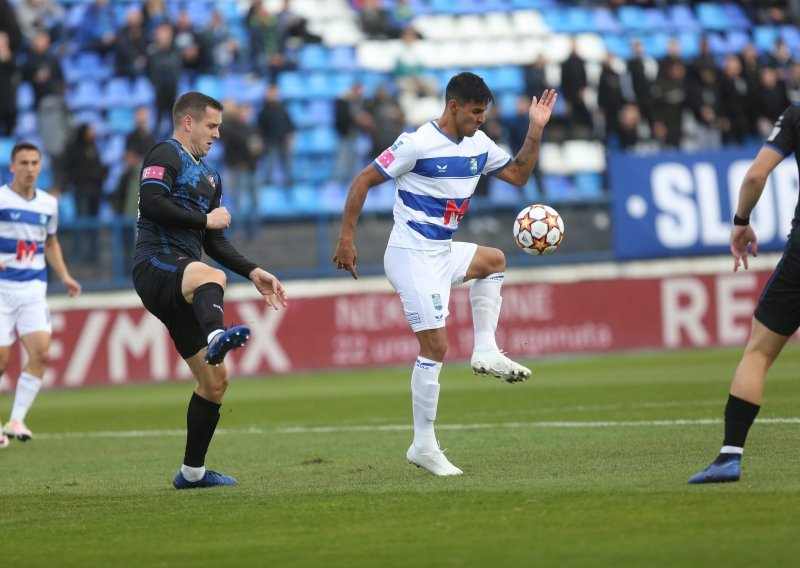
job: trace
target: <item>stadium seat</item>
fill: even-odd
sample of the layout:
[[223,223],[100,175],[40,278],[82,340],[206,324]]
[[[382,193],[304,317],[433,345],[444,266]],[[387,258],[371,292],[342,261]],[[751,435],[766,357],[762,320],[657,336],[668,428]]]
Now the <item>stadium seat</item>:
[[291,190],[290,195],[290,204],[291,212],[296,213],[318,213],[320,208],[319,206],[320,198],[319,192],[315,186],[306,184],[297,183]]
[[195,78],[192,90],[198,91],[219,100],[223,99],[225,94],[222,80],[216,76],[212,75],[200,75]]
[[600,34],[615,34],[623,32],[623,27],[609,8],[598,7],[592,10],[592,16],[594,20],[593,26],[595,31]]
[[286,191],[280,188],[273,186],[267,185],[260,188],[258,195],[258,212],[261,217],[278,217],[287,215],[292,212],[292,207],[288,199]]
[[556,143],[543,142],[540,147],[538,163],[543,174],[552,174],[565,175],[572,172],[570,165],[565,161],[562,150],[561,145]]
[[544,36],[553,32],[546,23],[542,15],[539,11],[531,10],[521,10],[513,13],[512,22],[512,30],[517,35],[526,37],[533,35]]
[[579,173],[574,176],[574,184],[580,198],[584,200],[599,200],[605,197],[603,189],[603,181],[602,174],[598,173]]
[[688,32],[698,32],[703,29],[696,17],[694,12],[690,6],[682,4],[678,4],[667,7],[667,13],[673,29]]
[[579,196],[576,188],[567,176],[559,175],[545,175],[543,178],[545,201],[552,205],[567,202],[579,200]]
[[[393,70],[398,57],[403,47],[401,42],[396,40],[390,41],[384,41],[368,40],[358,44],[356,48],[356,60],[362,69],[388,72]],[[427,42],[418,42],[421,43],[429,43]]]
[[25,111],[18,114],[15,132],[21,138],[25,139],[29,138],[33,135],[36,135],[38,131],[38,124],[37,113],[30,111]]
[[306,91],[302,73],[291,71],[287,71],[279,74],[277,81],[278,87],[284,99],[287,100],[302,99],[306,97]]
[[489,37],[504,38],[508,37],[511,29],[512,30],[511,19],[507,13],[500,12],[487,13],[484,19],[484,34]]
[[563,143],[562,150],[563,152],[562,156],[568,167],[569,172],[594,173],[604,172],[606,168],[605,153],[605,149],[602,143],[594,141],[572,140],[568,140]]
[[26,81],[19,84],[17,91],[17,107],[18,111],[25,111],[33,109],[34,105],[34,94],[32,84]]
[[328,71],[331,67],[331,63],[328,49],[320,44],[311,44],[301,47],[298,53],[298,65],[300,69],[311,71]]
[[109,132],[113,134],[127,134],[133,130],[135,126],[134,115],[133,110],[129,107],[120,107],[113,107],[108,110],[107,119]]
[[67,92],[66,101],[70,109],[74,110],[102,108],[104,101],[99,83],[88,80],[82,80],[76,84]]
[[587,62],[600,62],[606,57],[606,48],[602,36],[596,33],[583,33],[576,36],[576,49],[579,56]]
[[123,77],[114,77],[106,82],[103,94],[103,99],[110,109],[111,108],[122,106],[135,106],[137,101],[134,100],[133,93],[133,85],[129,78]]
[[16,142],[15,138],[9,137],[0,137],[0,167],[5,168],[10,164],[10,157],[12,149]]
[[330,61],[332,68],[338,72],[341,71],[354,71],[359,69],[355,54],[355,50],[349,46],[337,46],[330,49]]

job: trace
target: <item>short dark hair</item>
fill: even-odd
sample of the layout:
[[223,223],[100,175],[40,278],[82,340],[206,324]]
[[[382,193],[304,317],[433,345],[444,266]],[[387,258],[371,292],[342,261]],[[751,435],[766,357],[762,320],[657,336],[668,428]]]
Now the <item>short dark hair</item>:
[[175,126],[179,125],[182,118],[187,114],[197,120],[204,114],[206,108],[210,107],[220,111],[223,111],[223,105],[217,100],[209,96],[199,92],[189,92],[180,96],[174,104],[172,113],[173,117],[173,123]]
[[461,72],[451,78],[446,87],[445,96],[446,102],[450,100],[454,100],[460,104],[472,102],[477,103],[487,104],[494,101],[493,94],[481,77],[470,72]]
[[41,155],[41,150],[34,144],[30,142],[22,141],[15,144],[12,149],[11,154],[11,161],[13,162],[16,156],[20,151],[29,150],[35,151]]

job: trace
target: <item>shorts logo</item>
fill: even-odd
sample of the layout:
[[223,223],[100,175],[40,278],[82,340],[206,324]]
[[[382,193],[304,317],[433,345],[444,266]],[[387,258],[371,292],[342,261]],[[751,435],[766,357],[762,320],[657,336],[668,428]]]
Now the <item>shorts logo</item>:
[[477,158],[475,157],[471,157],[469,161],[469,165],[470,171],[472,174],[476,174],[478,170],[478,165]]
[[395,157],[389,149],[388,149],[381,153],[377,159],[378,163],[385,168],[389,167],[395,159]]
[[436,293],[438,294],[433,294],[431,295],[433,303],[434,308],[437,310],[442,310],[443,306],[440,294]]
[[408,321],[410,325],[421,323],[421,318],[419,314],[415,312],[406,312],[406,316]]
[[163,180],[165,172],[165,168],[161,166],[147,166],[142,171],[142,175],[141,180],[150,179],[154,179]]

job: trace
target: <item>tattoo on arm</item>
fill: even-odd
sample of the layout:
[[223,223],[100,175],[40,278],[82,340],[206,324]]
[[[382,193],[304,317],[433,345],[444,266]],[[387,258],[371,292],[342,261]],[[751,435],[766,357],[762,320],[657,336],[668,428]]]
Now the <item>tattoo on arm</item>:
[[529,135],[526,135],[526,139],[531,141],[534,145],[535,144],[538,142],[538,139]]

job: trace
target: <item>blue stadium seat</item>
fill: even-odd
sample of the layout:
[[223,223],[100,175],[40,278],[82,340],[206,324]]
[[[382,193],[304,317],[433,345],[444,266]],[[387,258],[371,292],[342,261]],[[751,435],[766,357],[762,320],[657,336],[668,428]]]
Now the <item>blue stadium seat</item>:
[[596,8],[592,10],[593,24],[595,30],[601,34],[615,34],[623,32],[623,27],[610,9],[606,8]]
[[797,55],[800,54],[800,31],[797,27],[789,25],[781,26],[781,36],[789,48],[795,56],[795,60],[797,60]]
[[109,165],[121,162],[125,151],[126,139],[124,135],[120,134],[113,134],[106,137],[104,141],[98,144],[101,160],[104,164]]
[[702,30],[702,28],[690,6],[681,4],[669,6],[667,10],[672,26],[675,30],[681,30],[685,32],[698,32]]
[[349,46],[335,46],[330,49],[330,61],[332,68],[338,71],[355,71],[359,69],[359,66],[355,56],[355,52],[353,48]]
[[545,200],[551,204],[555,204],[570,201],[576,201],[578,198],[578,192],[568,177],[559,175],[545,175],[543,178]]
[[277,82],[279,89],[285,100],[302,99],[306,97],[306,93],[305,82],[301,73],[292,71],[287,71],[282,73],[278,77]]
[[82,80],[74,85],[67,93],[66,97],[66,101],[70,109],[74,110],[87,109],[99,109],[103,107],[104,101],[99,83],[88,80]]
[[127,134],[133,130],[135,126],[134,115],[133,110],[129,107],[120,107],[113,107],[108,110],[107,119],[109,131],[114,134]]
[[749,27],[750,23],[743,12],[740,7],[730,4],[725,4],[713,2],[698,3],[696,7],[697,19],[705,30],[724,31],[731,29],[737,29]]
[[121,106],[135,106],[136,102],[133,96],[133,85],[129,78],[123,77],[112,77],[105,85],[103,97],[109,108]]
[[581,199],[600,199],[604,198],[602,174],[596,173],[579,173],[574,176],[574,181],[577,192]]
[[17,91],[17,107],[18,111],[24,111],[33,109],[35,99],[32,84],[26,81],[19,84]]
[[620,22],[624,28],[630,31],[668,31],[672,27],[671,23],[663,11],[657,8],[645,8],[637,6],[626,6],[619,7],[617,12]]
[[329,70],[331,66],[330,56],[327,48],[320,44],[310,44],[302,47],[298,53],[298,63],[300,69],[312,71],[322,71]]
[[74,197],[73,192],[65,192],[59,195],[58,200],[59,222],[61,223],[68,224],[74,222],[77,218],[77,208]]
[[[607,51],[620,58],[625,60],[630,59],[632,53],[629,36],[621,34],[610,34],[603,37]],[[645,52],[649,55],[653,55],[645,47]]]
[[35,186],[46,191],[49,191],[53,183],[53,173],[52,169],[48,167],[42,169],[40,174],[37,179]]
[[195,78],[193,89],[203,93],[220,101],[224,96],[224,89],[222,80],[218,77],[213,75],[200,75]]
[[261,187],[258,193],[258,211],[260,216],[269,217],[274,217],[285,216],[293,210],[284,190],[274,186],[266,185]]
[[138,77],[133,83],[133,92],[131,98],[135,106],[144,106],[153,104],[155,100],[155,96],[154,89],[150,81],[142,77]]
[[291,190],[290,195],[290,206],[293,213],[318,213],[320,208],[320,197],[319,192],[314,185],[297,183]]
[[11,137],[0,137],[0,167],[5,168],[9,165],[10,161],[10,157],[12,149],[16,142],[16,139]]
[[26,111],[18,114],[16,127],[15,130],[16,134],[21,138],[26,139],[38,133],[38,122],[36,113],[31,111]]

